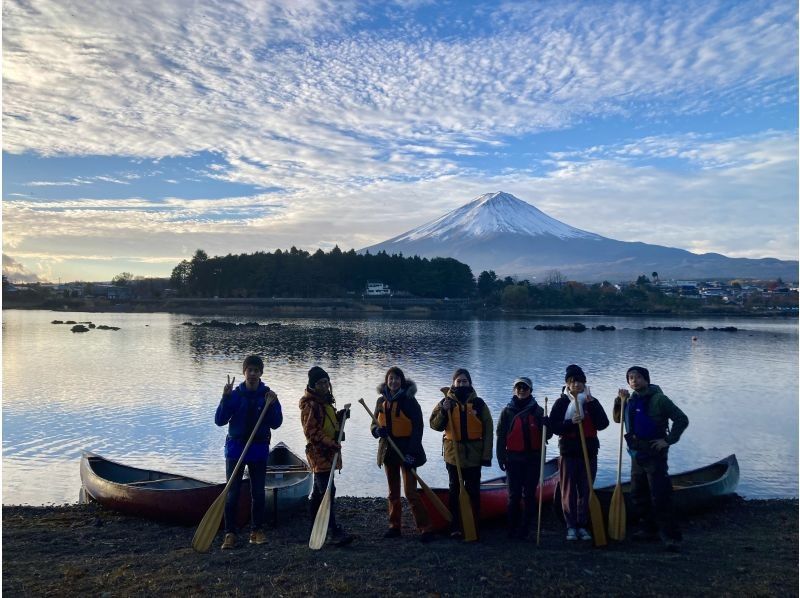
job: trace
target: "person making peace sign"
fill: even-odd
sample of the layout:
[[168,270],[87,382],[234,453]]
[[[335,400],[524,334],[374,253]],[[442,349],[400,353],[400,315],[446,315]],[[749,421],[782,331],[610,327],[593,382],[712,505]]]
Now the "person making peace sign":
[[[274,392],[261,381],[264,367],[262,359],[255,355],[250,355],[243,361],[243,373],[246,380],[234,389],[235,377],[228,380],[223,389],[223,395],[215,414],[215,423],[219,426],[229,425],[225,445],[226,479],[229,479],[268,401],[274,399],[269,407],[244,460],[249,475],[252,506],[250,544],[262,544],[267,540],[263,530],[265,515],[265,482],[271,430],[279,427],[283,420],[281,407]],[[227,495],[224,513],[225,533],[222,550],[233,549],[236,544],[236,514],[244,468],[241,466]]]

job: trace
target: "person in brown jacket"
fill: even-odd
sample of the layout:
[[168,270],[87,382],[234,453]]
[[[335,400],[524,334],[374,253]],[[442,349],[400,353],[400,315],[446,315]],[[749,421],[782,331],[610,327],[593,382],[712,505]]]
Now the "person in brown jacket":
[[[388,501],[389,529],[384,533],[385,538],[401,537],[401,522],[402,510],[400,494],[401,475],[406,496],[423,543],[434,539],[430,526],[430,519],[417,490],[417,482],[410,470],[423,466],[426,461],[422,440],[424,426],[421,409],[415,397],[417,389],[416,383],[406,378],[400,367],[390,367],[386,373],[383,382],[376,387],[379,394],[375,409],[377,424],[373,422],[371,429],[373,436],[379,439],[377,458],[378,466],[384,467],[389,489]],[[390,445],[389,438],[404,455],[399,455]]]
[[[313,521],[325,494],[332,471],[333,457],[342,450],[337,438],[344,419],[350,415],[343,410],[336,411],[334,399],[328,374],[321,367],[315,366],[308,371],[308,382],[304,394],[299,403],[301,414],[301,424],[307,441],[306,455],[313,474],[313,489],[309,499],[309,510]],[[353,539],[335,520],[335,485],[332,485],[330,515],[327,539],[329,543],[340,546],[350,543]],[[336,469],[342,469],[342,458],[340,454]]]

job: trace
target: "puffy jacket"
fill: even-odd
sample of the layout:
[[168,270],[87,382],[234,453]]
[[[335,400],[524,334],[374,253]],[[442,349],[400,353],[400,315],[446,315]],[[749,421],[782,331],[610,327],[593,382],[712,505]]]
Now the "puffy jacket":
[[[565,414],[573,399],[563,391],[561,395],[556,401],[550,413],[550,421],[554,433],[560,436],[559,443],[560,455],[567,457],[582,457],[583,455],[578,426],[570,421],[565,421]],[[593,400],[586,402],[582,405],[585,417],[591,422],[584,422],[584,430],[591,426],[597,431],[605,429],[609,426],[609,421],[603,407],[597,399],[593,397]],[[591,457],[597,456],[599,449],[599,440],[595,434],[586,437],[587,454]]]
[[[401,388],[396,395],[392,397],[390,392],[383,382],[376,389],[380,395],[377,399],[374,413],[377,419],[387,419],[389,435],[403,454],[411,454],[415,460],[415,467],[421,467],[426,461],[426,456],[422,443],[422,438],[424,426],[421,409],[416,399],[417,386],[412,380],[406,379],[406,388]],[[381,438],[378,443],[377,462],[379,467],[386,463],[400,463],[402,460],[391,447],[386,438]],[[400,413],[401,425],[392,425],[395,413]],[[377,427],[373,422],[371,429],[373,435],[377,435]],[[387,411],[391,411],[391,415],[386,416]]]
[[445,396],[434,408],[429,421],[431,428],[437,431],[446,431],[449,423],[449,415],[442,407],[442,402],[448,398],[456,403],[463,409],[466,403],[472,403],[476,413],[473,415],[481,421],[481,439],[456,441],[444,438],[443,443],[443,453],[445,462],[452,465],[456,465],[456,449],[462,467],[478,467],[484,462],[491,462],[493,447],[493,421],[488,407],[483,400],[479,398],[472,387],[468,398],[463,402],[459,401],[453,389],[449,387],[440,389]]
[[[248,390],[244,381],[227,396],[222,397],[215,414],[215,423],[219,426],[229,425],[225,446],[225,458],[238,460],[266,404],[266,395],[270,389],[261,381],[256,390]],[[267,459],[271,437],[270,429],[277,429],[282,424],[283,418],[280,404],[276,399],[270,406],[245,457],[246,461],[258,461]]]
[[[303,396],[299,402],[301,414],[301,424],[307,441],[306,454],[310,466],[313,472],[321,472],[330,471],[334,457],[338,450],[336,440],[341,424],[342,412],[335,412],[333,395],[322,397],[307,387]],[[337,464],[337,469],[342,469],[342,456],[340,455]]]

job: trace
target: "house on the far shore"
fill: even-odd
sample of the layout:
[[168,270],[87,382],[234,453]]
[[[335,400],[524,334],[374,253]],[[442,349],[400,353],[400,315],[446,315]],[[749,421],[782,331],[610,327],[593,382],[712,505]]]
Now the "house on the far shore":
[[367,281],[364,297],[390,297],[392,294],[391,290],[389,286],[381,282],[371,282]]

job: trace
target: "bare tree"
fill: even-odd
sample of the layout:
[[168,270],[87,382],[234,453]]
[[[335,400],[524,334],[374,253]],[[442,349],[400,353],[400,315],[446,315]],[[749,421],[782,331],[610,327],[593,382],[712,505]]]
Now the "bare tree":
[[544,277],[545,284],[552,286],[562,286],[566,280],[565,276],[563,274],[560,270],[556,269],[546,271]]

